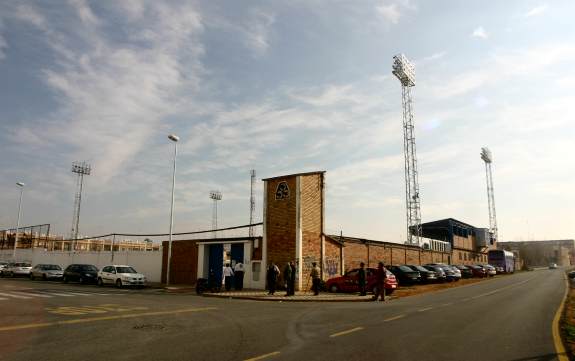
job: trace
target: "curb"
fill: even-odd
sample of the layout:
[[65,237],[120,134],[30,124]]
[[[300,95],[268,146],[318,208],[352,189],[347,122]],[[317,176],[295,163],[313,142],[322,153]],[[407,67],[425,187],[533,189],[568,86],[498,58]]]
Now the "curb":
[[307,299],[287,298],[283,299],[279,298],[269,298],[254,296],[222,296],[215,294],[205,293],[200,296],[207,297],[226,299],[230,299],[249,300],[256,301],[279,302],[341,302],[373,302],[370,298],[364,299],[339,299],[335,298],[331,299]]
[[558,309],[557,310],[552,322],[552,332],[556,354],[558,361],[569,361],[563,339],[560,324],[562,319],[563,319],[566,301],[569,295],[570,285],[566,274],[564,274],[565,287],[565,291],[564,296]]

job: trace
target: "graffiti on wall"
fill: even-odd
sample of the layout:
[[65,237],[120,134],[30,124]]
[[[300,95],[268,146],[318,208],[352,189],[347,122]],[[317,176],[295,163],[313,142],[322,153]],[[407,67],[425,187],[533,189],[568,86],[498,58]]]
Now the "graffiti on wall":
[[330,277],[332,277],[338,274],[338,269],[339,259],[338,259],[334,257],[329,257],[324,260],[324,274],[326,274]]

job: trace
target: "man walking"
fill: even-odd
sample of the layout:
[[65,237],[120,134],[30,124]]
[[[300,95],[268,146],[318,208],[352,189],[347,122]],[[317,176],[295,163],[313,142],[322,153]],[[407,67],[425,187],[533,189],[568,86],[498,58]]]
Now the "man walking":
[[234,273],[228,262],[225,267],[223,271],[225,286],[226,291],[230,291],[232,287],[232,284]]
[[292,294],[291,290],[292,278],[294,277],[293,272],[293,271],[289,262],[285,265],[284,272],[284,280],[286,291],[286,296],[290,296]]
[[374,301],[378,301],[378,300],[381,295],[381,300],[385,302],[385,283],[387,276],[387,271],[384,266],[383,262],[379,262],[378,267],[376,271],[376,285],[377,283],[376,291],[373,298]]
[[292,262],[291,260],[290,265],[292,271],[292,275],[290,279],[290,289],[291,295],[295,295],[295,288],[296,274],[296,270],[295,265],[293,261]]
[[316,262],[312,262],[312,269],[310,275],[312,279],[312,287],[315,296],[319,295],[320,281],[320,268],[318,267]]
[[358,272],[358,283],[360,291],[360,296],[366,296],[366,274],[365,265],[362,261],[360,264],[360,268]]
[[234,268],[234,279],[235,283],[234,288],[240,292],[243,288],[244,268],[244,266],[242,262],[237,262]]

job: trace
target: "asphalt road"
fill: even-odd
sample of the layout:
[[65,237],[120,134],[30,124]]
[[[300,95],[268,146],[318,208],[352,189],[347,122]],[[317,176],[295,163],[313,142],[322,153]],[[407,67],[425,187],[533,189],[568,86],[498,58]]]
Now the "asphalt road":
[[541,270],[497,278],[476,284],[423,295],[376,303],[303,303],[248,301],[198,297],[190,294],[165,294],[155,290],[119,290],[114,288],[22,280],[0,279],[0,360],[316,360],[361,360],[370,359],[403,360],[556,360],[551,325],[566,289],[562,270]]

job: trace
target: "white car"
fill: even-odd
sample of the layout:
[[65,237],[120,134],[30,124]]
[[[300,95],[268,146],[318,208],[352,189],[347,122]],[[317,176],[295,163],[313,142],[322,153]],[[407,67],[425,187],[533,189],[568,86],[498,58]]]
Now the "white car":
[[109,265],[102,268],[98,273],[98,285],[102,286],[106,284],[114,284],[116,287],[121,288],[125,286],[133,286],[146,287],[146,276],[138,272],[130,266],[124,265]]
[[3,277],[6,276],[12,277],[19,276],[29,276],[32,268],[31,264],[26,262],[19,262],[15,263],[11,263],[4,267],[1,274]]
[[555,263],[551,263],[549,267],[549,269],[557,269],[557,264]]

